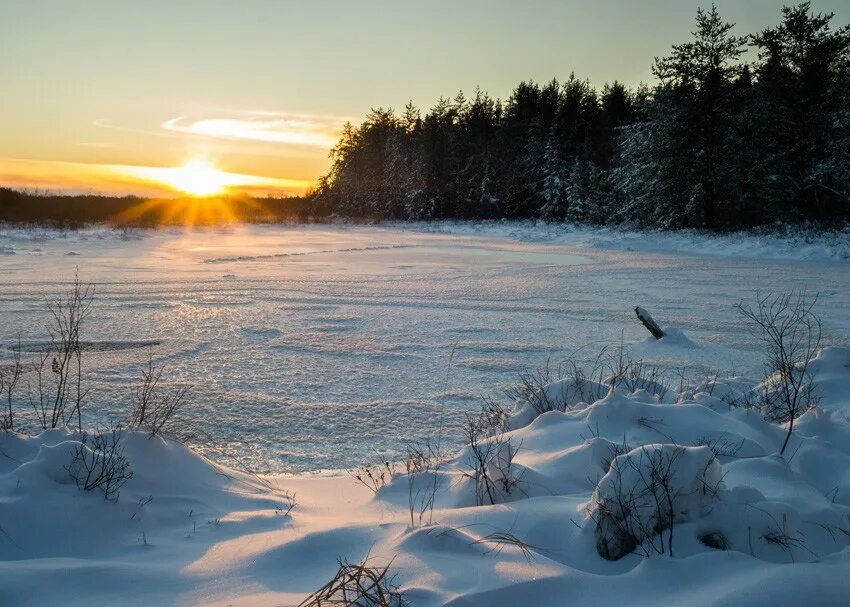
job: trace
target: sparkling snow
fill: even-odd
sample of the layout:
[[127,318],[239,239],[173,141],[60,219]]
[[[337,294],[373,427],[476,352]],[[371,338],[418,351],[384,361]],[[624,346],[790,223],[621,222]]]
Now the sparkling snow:
[[[96,228],[77,231],[0,229],[0,306],[2,359],[21,331],[25,349],[35,350],[46,339],[44,299],[60,291],[78,266],[83,280],[97,283],[97,298],[86,338],[92,343],[87,372],[92,390],[89,419],[105,425],[124,416],[132,384],[150,349],[172,379],[195,385],[192,414],[219,443],[255,469],[298,472],[340,469],[399,454],[406,441],[432,435],[436,418],[452,429],[465,411],[477,409],[482,396],[498,396],[520,371],[576,353],[577,358],[592,358],[601,346],[622,341],[633,357],[694,373],[712,369],[757,377],[760,364],[755,343],[733,311],[733,303],[761,291],[804,289],[818,292],[828,343],[847,344],[850,333],[850,270],[846,235],[769,237],[639,234],[520,223],[359,226],[254,227],[124,232]],[[633,317],[636,304],[647,308],[662,326],[680,327],[693,341],[658,346]]]

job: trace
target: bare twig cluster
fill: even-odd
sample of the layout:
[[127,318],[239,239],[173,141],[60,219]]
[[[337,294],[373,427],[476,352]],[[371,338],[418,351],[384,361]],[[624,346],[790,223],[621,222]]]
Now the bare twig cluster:
[[668,381],[663,372],[657,368],[649,366],[640,360],[632,360],[621,354],[615,359],[615,365],[612,366],[613,371],[610,377],[606,380],[606,384],[620,389],[629,394],[639,390],[644,390],[659,400],[663,399],[670,389]]
[[521,492],[522,474],[514,464],[516,456],[521,448],[521,444],[514,444],[511,438],[505,435],[503,430],[488,424],[486,416],[475,416],[469,415],[464,430],[468,447],[463,476],[472,480],[475,487],[476,505],[495,504],[504,496],[513,495],[517,490]]
[[[527,403],[538,415],[554,410],[563,411],[571,404],[558,397],[569,391],[572,396],[571,401],[591,403],[606,395],[607,389],[603,390],[599,387],[605,375],[604,365],[601,365],[605,348],[588,371],[571,358],[555,366],[549,359],[540,369],[521,373],[517,384],[505,391],[509,399],[521,405]],[[562,386],[561,395],[555,395],[546,387],[566,379],[567,384]]]
[[503,432],[507,431],[507,423],[509,418],[509,414],[504,405],[490,398],[485,398],[479,414],[478,423],[480,428],[489,428],[495,431]]
[[87,491],[101,490],[106,500],[117,501],[121,488],[133,475],[129,462],[123,452],[120,429],[91,435],[83,434],[80,442],[73,451],[72,460],[66,469],[80,490]]
[[[438,472],[445,456],[440,451],[439,444],[427,439],[417,443],[410,443],[407,447],[407,453],[404,464],[408,485],[408,506],[411,529],[427,524],[432,524],[439,479]],[[424,484],[416,482],[424,477],[429,481]]]
[[379,465],[365,465],[352,472],[352,477],[375,494],[384,486],[392,480],[396,473],[396,468],[395,464],[388,461],[384,461]]
[[[521,406],[527,404],[539,415],[553,410],[562,411],[568,410],[580,403],[590,404],[604,397],[612,389],[619,389],[627,393],[644,390],[659,400],[663,399],[670,390],[669,383],[662,371],[646,364],[642,361],[632,359],[626,355],[623,340],[617,348],[603,347],[594,359],[584,365],[572,358],[555,365],[550,361],[537,370],[522,372],[517,383],[506,391],[507,398]],[[558,389],[552,389],[552,384],[558,383]]]
[[794,550],[801,549],[809,553],[812,557],[817,555],[806,546],[806,537],[800,530],[792,531],[790,528],[787,515],[783,513],[781,517],[781,521],[771,514],[763,510],[759,509],[762,513],[763,511],[771,521],[766,531],[761,534],[761,539],[767,544],[778,548],[789,555],[791,562],[795,561],[794,554]]
[[134,407],[130,415],[129,426],[145,429],[151,437],[171,431],[176,414],[186,403],[187,398],[191,390],[191,386],[178,387],[170,391],[166,391],[160,384],[165,367],[154,365],[152,352],[148,358],[148,363],[142,371],[142,382],[134,391]]
[[67,294],[48,302],[47,306],[51,316],[51,321],[47,328],[50,339],[49,347],[38,353],[33,365],[36,376],[36,389],[30,388],[30,401],[42,429],[69,425],[76,415],[78,429],[82,430],[81,408],[88,391],[83,386],[83,376],[81,331],[90,311],[94,295],[94,288],[80,281],[79,275],[75,273],[71,289]]
[[340,559],[338,571],[328,583],[301,602],[298,607],[330,607],[334,606],[381,607],[404,607],[406,603],[403,594],[395,584],[390,572],[391,563],[383,567],[369,565],[369,555],[355,565]]
[[699,437],[694,441],[693,446],[705,446],[711,449],[715,456],[719,458],[729,458],[736,457],[743,447],[745,442],[744,437],[737,441],[721,437],[707,438],[709,437]]
[[727,404],[731,408],[743,409],[748,411],[755,410],[763,411],[766,398],[763,390],[745,390],[740,392],[732,391],[727,394],[720,397],[720,400]]
[[0,430],[9,431],[14,429],[14,416],[13,399],[17,385],[24,370],[21,358],[21,339],[19,334],[17,346],[13,348],[12,353],[13,358],[11,364],[5,368],[0,368],[0,393],[6,401],[6,411],[0,417]]
[[283,496],[284,500],[280,508],[276,508],[276,514],[278,514],[285,517],[290,515],[295,508],[297,507],[298,503],[296,499],[296,492],[284,491]]
[[609,447],[608,454],[603,457],[602,466],[605,473],[607,474],[616,458],[627,453],[632,450],[631,446],[627,444],[624,435],[622,442],[618,443],[612,443]]

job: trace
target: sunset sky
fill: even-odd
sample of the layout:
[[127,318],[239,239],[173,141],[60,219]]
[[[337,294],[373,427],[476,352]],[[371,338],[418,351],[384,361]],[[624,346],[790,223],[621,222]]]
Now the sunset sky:
[[[616,78],[631,85],[650,80],[651,60],[688,36],[698,2],[621,1],[437,1],[358,2],[348,1],[89,0],[82,2],[34,0],[0,0],[0,185],[58,191],[161,195],[182,191],[204,193],[200,180],[234,191],[282,194],[304,192],[328,167],[328,152],[346,119],[356,123],[372,106],[402,107],[409,99],[423,108],[460,89],[481,88],[504,99],[521,79],[564,79],[572,71],[599,86]],[[782,1],[718,1],[720,12],[744,34],[777,22]],[[815,1],[815,10],[839,12],[847,0]]]

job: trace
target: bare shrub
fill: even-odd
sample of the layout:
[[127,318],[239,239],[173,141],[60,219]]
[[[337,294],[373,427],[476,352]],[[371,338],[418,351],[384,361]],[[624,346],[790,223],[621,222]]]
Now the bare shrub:
[[669,391],[668,381],[660,370],[646,364],[641,360],[635,360],[625,354],[625,346],[622,334],[619,346],[612,354],[606,348],[601,352],[595,364],[596,368],[607,370],[609,375],[602,383],[611,387],[629,393],[639,390],[644,390],[661,400]]
[[19,334],[17,347],[13,347],[13,357],[11,365],[4,369],[0,369],[0,390],[5,398],[6,402],[6,411],[0,418],[0,429],[10,432],[14,427],[13,398],[18,382],[24,370],[21,359],[21,339]]
[[[404,466],[408,484],[408,505],[411,529],[427,524],[432,524],[439,479],[438,472],[445,458],[440,449],[440,442],[435,443],[428,439],[422,441],[408,444]],[[430,482],[423,486],[417,480],[430,474]]]
[[612,443],[609,447],[607,455],[603,457],[602,466],[605,473],[609,471],[612,464],[616,458],[627,453],[633,449],[625,441],[625,435],[621,443]]
[[81,410],[87,391],[83,386],[82,348],[81,336],[83,325],[89,314],[94,296],[94,288],[80,281],[79,276],[76,272],[72,285],[68,293],[46,303],[51,317],[47,330],[51,340],[48,348],[38,354],[33,364],[37,383],[37,400],[30,386],[30,401],[41,427],[45,429],[68,425],[76,414],[78,430],[82,431]]
[[675,445],[657,445],[638,448],[615,459],[606,475],[599,484],[591,499],[589,514],[596,527],[597,552],[606,560],[616,560],[636,550],[648,557],[654,554],[673,554],[674,522],[689,500],[696,498],[697,502],[715,497],[720,481],[710,478],[708,471],[717,462],[713,455],[709,456],[703,469],[696,471],[693,476],[683,474],[681,467],[686,448]]
[[[441,409],[437,434],[434,440],[429,437],[422,441],[408,443],[404,465],[408,486],[408,506],[411,530],[424,524],[432,525],[436,498],[440,479],[439,470],[446,458],[443,450],[442,443],[444,428],[444,408]],[[458,346],[457,342],[453,345],[447,364],[443,388],[443,393],[448,389],[453,359]],[[424,476],[429,476],[429,482],[424,486],[417,481]]]
[[298,607],[327,607],[336,606],[353,607],[403,607],[407,604],[402,593],[389,573],[391,564],[383,567],[369,565],[369,554],[356,565],[343,560],[338,561],[339,565],[338,571],[328,583],[299,603]]
[[494,430],[503,432],[507,430],[507,423],[509,416],[508,412],[502,404],[490,399],[484,399],[484,403],[479,413],[479,418],[478,423],[481,428],[490,428]]
[[71,462],[66,469],[80,490],[87,491],[101,490],[106,500],[117,502],[121,488],[133,475],[129,462],[123,453],[120,429],[92,435],[83,434],[80,442],[74,449]]
[[626,393],[630,393],[643,389],[660,400],[666,396],[670,389],[668,381],[660,369],[647,365],[641,360],[636,361],[628,359],[622,368],[618,366],[616,374],[612,376],[611,383],[612,387],[622,387]]
[[[571,358],[555,366],[550,359],[539,369],[521,373],[517,383],[506,391],[507,397],[520,405],[527,404],[539,415],[550,411],[564,411],[568,404],[561,398],[554,397],[547,387],[554,383],[564,381],[568,382],[562,389],[562,394],[569,392],[572,396],[571,400],[577,402],[593,402],[605,395],[599,393],[599,386],[605,374],[605,369],[602,363],[605,348],[588,370]],[[600,381],[593,381],[594,376]]]
[[439,445],[433,442],[429,437],[420,441],[408,443],[406,447],[406,462],[409,462],[409,467],[415,473],[434,471],[438,468],[444,458],[444,454],[440,452]]
[[[604,397],[611,388],[620,389],[630,393],[640,389],[645,390],[661,400],[670,392],[669,382],[661,371],[638,360],[633,360],[625,354],[625,347],[622,342],[615,351],[607,347],[602,348],[592,361],[580,363],[572,357],[555,366],[550,359],[543,367],[536,370],[523,372],[514,386],[506,390],[507,397],[521,406],[527,404],[537,415],[552,411],[563,411],[580,402],[592,403]],[[559,384],[556,390],[552,388],[552,384]]]
[[176,413],[184,406],[192,386],[177,387],[170,391],[164,390],[160,384],[165,366],[154,366],[152,354],[149,354],[147,366],[142,371],[142,382],[134,391],[134,405],[129,421],[130,427],[142,428],[148,432],[150,437],[171,432]]
[[731,408],[736,408],[748,411],[757,409],[762,411],[764,399],[760,390],[746,390],[740,393],[732,392],[721,397],[720,400],[727,404]]
[[554,403],[550,400],[545,390],[546,386],[562,378],[561,368],[552,368],[551,360],[547,360],[546,364],[538,370],[521,372],[516,385],[506,390],[506,396],[517,403],[528,403],[536,413],[540,414],[557,409]]
[[822,339],[822,323],[812,310],[817,302],[817,295],[810,297],[803,291],[776,295],[757,295],[754,306],[741,302],[736,306],[740,314],[754,325],[759,336],[767,347],[766,378],[763,383],[762,412],[766,419],[778,423],[788,423],[788,428],[779,454],[784,454],[793,431],[795,419],[819,401],[809,364],[820,348]]
[[296,493],[287,490],[283,492],[283,501],[280,507],[275,509],[276,514],[286,517],[290,515],[295,508],[297,507],[298,503],[296,499]]
[[501,495],[511,495],[521,490],[522,474],[514,465],[515,458],[522,445],[514,445],[511,438],[506,438],[503,430],[487,425],[482,425],[482,417],[469,415],[464,430],[468,447],[467,455],[465,463],[467,468],[462,474],[473,481],[475,487],[476,505],[497,504]]

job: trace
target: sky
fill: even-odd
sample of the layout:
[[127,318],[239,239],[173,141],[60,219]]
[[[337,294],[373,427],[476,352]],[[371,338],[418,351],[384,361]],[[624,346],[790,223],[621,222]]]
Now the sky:
[[[251,0],[0,0],[0,185],[63,192],[158,195],[219,189],[280,195],[303,193],[329,168],[328,153],[346,120],[356,123],[374,106],[402,108],[409,99],[425,110],[439,98],[477,86],[504,99],[521,80],[565,79],[572,72],[598,86],[616,79],[631,85],[651,81],[652,58],[666,54],[672,44],[687,40],[699,2],[646,0],[433,1]],[[782,2],[764,0],[717,1],[720,12],[742,35],[778,23]],[[814,0],[814,10],[836,12],[839,25],[847,22],[847,0]]]

